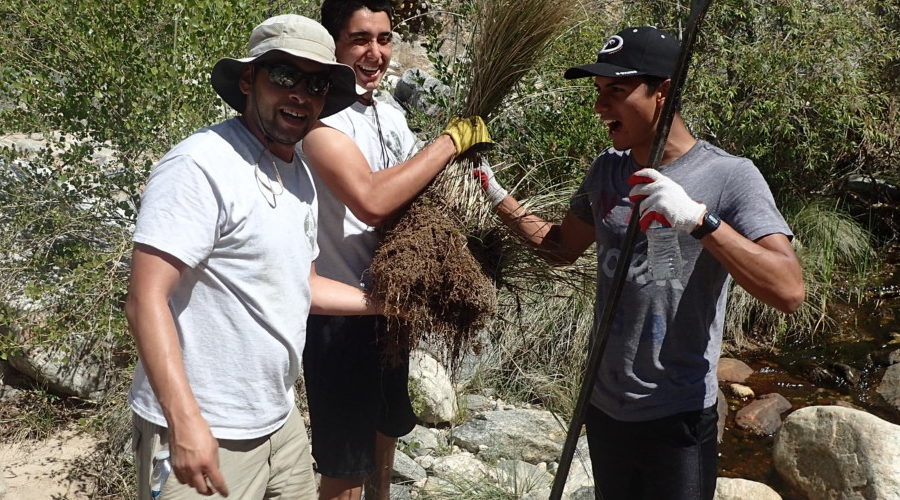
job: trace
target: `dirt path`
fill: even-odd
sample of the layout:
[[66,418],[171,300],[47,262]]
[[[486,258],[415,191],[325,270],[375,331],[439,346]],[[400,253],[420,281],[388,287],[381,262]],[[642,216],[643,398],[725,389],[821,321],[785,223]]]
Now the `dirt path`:
[[0,484],[0,500],[39,500],[86,499],[90,498],[83,483],[69,478],[75,460],[93,451],[97,444],[96,440],[89,436],[71,431],[65,431],[46,440],[9,444],[0,442],[0,466],[6,489],[4,493]]

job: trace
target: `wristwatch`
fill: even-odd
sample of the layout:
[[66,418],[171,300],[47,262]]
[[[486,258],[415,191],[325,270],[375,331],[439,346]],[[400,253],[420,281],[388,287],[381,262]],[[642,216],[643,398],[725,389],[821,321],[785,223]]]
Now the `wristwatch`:
[[689,234],[698,240],[700,239],[716,230],[720,226],[721,220],[717,215],[711,212],[707,211],[703,217],[700,225]]

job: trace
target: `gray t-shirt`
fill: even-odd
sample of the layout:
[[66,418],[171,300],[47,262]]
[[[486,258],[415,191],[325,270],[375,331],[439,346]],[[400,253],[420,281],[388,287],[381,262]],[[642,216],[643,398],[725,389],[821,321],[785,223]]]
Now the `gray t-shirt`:
[[[370,265],[379,240],[374,228],[359,220],[331,191],[314,169],[312,173],[319,196],[320,213],[318,243],[321,248],[321,255],[316,265],[318,274],[357,287],[364,287],[367,280],[364,274]],[[374,106],[367,106],[358,102],[336,114],[323,119],[323,123],[344,133],[354,141],[366,159],[372,172],[376,172],[404,162],[418,151],[418,141],[408,126],[404,114],[396,108],[381,99],[376,99]]]
[[[221,439],[249,439],[266,435],[281,427],[294,407],[293,385],[298,378],[306,336],[306,320],[310,305],[309,271],[318,251],[316,244],[316,193],[305,163],[297,153],[289,164],[272,155],[236,118],[194,133],[167,153],[153,169],[143,194],[133,240],[172,255],[187,265],[168,303],[175,321],[188,382],[214,436]],[[138,363],[129,397],[132,409],[146,420],[165,427],[165,419],[142,366]],[[276,168],[284,184],[283,191],[277,180]]]
[[[636,238],[632,259],[610,328],[606,349],[599,367],[591,402],[612,417],[624,421],[645,421],[712,406],[716,401],[717,389],[716,370],[721,346],[728,286],[731,277],[721,264],[689,234],[679,231],[678,237],[683,264],[682,279],[666,281],[651,281],[648,274],[646,237],[640,232]],[[661,172],[681,185],[692,199],[702,202],[738,232],[752,241],[773,233],[793,236],[778,209],[765,180],[750,160],[731,155],[703,141],[699,141],[686,154],[661,168]],[[597,246],[597,297],[595,313],[599,317],[609,293],[632,208],[627,178],[641,167],[633,162],[630,153],[610,149],[596,159],[570,204],[571,212],[594,227]]]

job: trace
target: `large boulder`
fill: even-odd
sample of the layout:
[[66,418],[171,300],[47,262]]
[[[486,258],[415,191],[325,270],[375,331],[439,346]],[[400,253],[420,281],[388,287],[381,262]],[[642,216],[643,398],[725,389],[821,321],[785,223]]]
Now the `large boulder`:
[[774,447],[774,464],[777,470],[789,483],[812,499],[895,499],[900,497],[900,427],[862,411],[836,406],[811,406],[796,411],[789,415],[776,436]]
[[18,371],[58,394],[86,399],[99,399],[114,384],[118,369],[112,359],[104,359],[92,350],[93,340],[86,338],[81,342],[72,335],[66,341],[67,346],[54,348],[39,346],[29,347],[9,357],[9,364]]
[[424,351],[416,349],[410,354],[409,370],[410,390],[414,408],[420,421],[433,424],[452,422],[456,420],[459,409],[454,386],[446,369],[433,357]]
[[565,425],[560,423],[551,412],[533,409],[486,411],[454,429],[452,435],[452,442],[464,449],[491,458],[519,459],[533,464],[558,460],[566,434]]

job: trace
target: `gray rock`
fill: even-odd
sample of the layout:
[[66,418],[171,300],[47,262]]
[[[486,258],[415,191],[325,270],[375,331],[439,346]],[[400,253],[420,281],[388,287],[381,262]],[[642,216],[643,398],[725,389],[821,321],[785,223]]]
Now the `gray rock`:
[[520,459],[530,463],[547,462],[556,460],[561,452],[566,433],[565,423],[559,421],[548,411],[529,409],[491,411],[483,413],[454,429],[451,438],[452,443],[472,452],[478,452],[490,458]]
[[391,484],[389,492],[389,500],[411,500],[412,496],[409,487],[402,485],[395,484]]
[[719,477],[717,481],[714,500],[781,500],[781,496],[774,490],[765,484],[744,479]]
[[458,406],[454,387],[447,371],[438,361],[424,351],[416,349],[410,354],[409,371],[410,387],[419,420],[428,423],[441,423],[452,422],[457,418]]
[[754,370],[745,363],[736,359],[730,358],[720,358],[717,368],[717,377],[720,382],[727,382],[744,383]]
[[885,400],[888,403],[900,411],[900,364],[893,364],[887,368],[883,377],[876,390]]
[[420,465],[423,469],[430,470],[434,465],[436,460],[436,456],[426,455],[421,456],[416,456],[414,459],[415,462]]
[[761,396],[737,412],[735,419],[736,424],[742,428],[759,435],[770,435],[776,432],[781,425],[781,413],[791,408],[790,402],[779,394],[773,393]]
[[775,438],[773,453],[775,468],[787,482],[810,498],[821,499],[895,499],[900,497],[900,427],[865,412],[836,406],[812,406],[797,410],[788,416]]
[[432,454],[441,444],[436,433],[429,429],[420,425],[416,425],[411,432],[406,435],[399,438],[399,441],[405,445],[404,451],[414,457]]
[[593,486],[583,486],[572,493],[569,500],[595,500],[596,496]]
[[440,102],[442,98],[446,98],[450,96],[451,91],[449,87],[439,80],[429,75],[425,71],[418,69],[409,69],[403,73],[397,82],[394,91],[394,97],[408,107],[416,109],[430,116],[436,116],[443,112]]
[[117,369],[111,360],[99,359],[91,350],[91,342],[86,340],[82,344],[73,336],[67,339],[68,349],[52,349],[44,347],[31,347],[9,358],[10,364],[18,371],[45,386],[55,393],[87,399],[97,399],[113,385]]
[[[535,490],[531,490],[524,494],[518,497],[518,500],[545,500],[549,498],[551,494],[551,488],[546,488]],[[564,494],[563,496],[564,499],[568,500]]]
[[415,482],[427,479],[427,474],[424,468],[423,468],[403,452],[397,451],[394,457],[392,476],[392,481],[404,483],[407,482]]
[[464,403],[466,410],[470,413],[478,413],[495,409],[495,403],[488,398],[479,394],[468,394],[464,396]]
[[6,147],[27,155],[31,155],[36,154],[47,148],[47,142],[43,135],[38,133],[32,134],[7,134],[0,137],[0,148]]
[[868,196],[876,194],[885,196],[889,199],[894,200],[900,200],[900,187],[883,179],[876,178],[870,175],[853,174],[846,179],[846,187],[851,191]]
[[467,452],[463,452],[441,457],[436,457],[432,466],[431,471],[434,476],[445,478],[467,478],[472,480],[476,480],[481,478],[492,477],[492,472],[489,466],[484,463],[472,454]]
[[20,389],[5,385],[0,385],[0,402],[11,400],[23,393]]
[[581,436],[577,443],[564,489],[564,494],[573,494],[577,491],[585,487],[590,487],[592,492],[594,482],[592,465],[586,436]]

